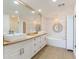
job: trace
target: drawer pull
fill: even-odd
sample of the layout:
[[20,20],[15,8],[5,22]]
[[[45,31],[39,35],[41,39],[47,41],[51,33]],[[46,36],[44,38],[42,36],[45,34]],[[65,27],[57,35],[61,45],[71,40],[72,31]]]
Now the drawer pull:
[[24,54],[24,48],[21,48],[20,51],[20,55]]

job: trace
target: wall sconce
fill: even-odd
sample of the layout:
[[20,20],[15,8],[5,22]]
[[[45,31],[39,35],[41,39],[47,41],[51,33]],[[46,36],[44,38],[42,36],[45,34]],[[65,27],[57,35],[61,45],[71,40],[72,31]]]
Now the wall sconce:
[[41,24],[39,22],[35,21],[33,22],[35,29],[36,33],[37,32],[41,30]]

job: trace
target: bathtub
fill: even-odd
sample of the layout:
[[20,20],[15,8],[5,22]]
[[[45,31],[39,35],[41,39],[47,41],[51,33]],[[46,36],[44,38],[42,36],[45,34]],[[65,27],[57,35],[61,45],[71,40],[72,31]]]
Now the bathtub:
[[47,37],[47,41],[48,45],[49,45],[57,47],[66,48],[66,40],[62,38],[53,36],[47,36],[46,39]]

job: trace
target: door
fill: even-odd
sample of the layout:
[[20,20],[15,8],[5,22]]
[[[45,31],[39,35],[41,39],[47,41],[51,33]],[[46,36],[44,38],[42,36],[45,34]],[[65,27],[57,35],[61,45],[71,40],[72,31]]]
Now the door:
[[73,33],[74,31],[73,32],[74,26],[74,24],[73,19],[74,21],[73,16],[67,16],[67,49],[73,50],[73,43],[74,37]]
[[23,33],[26,33],[26,24],[27,23],[23,22]]

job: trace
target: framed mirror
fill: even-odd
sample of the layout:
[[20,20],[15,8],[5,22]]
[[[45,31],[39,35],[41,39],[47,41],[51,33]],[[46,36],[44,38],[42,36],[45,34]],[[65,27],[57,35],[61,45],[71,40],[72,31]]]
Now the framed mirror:
[[58,23],[56,24],[54,24],[53,27],[53,31],[56,32],[62,32],[63,28],[62,24]]
[[[35,31],[39,31],[39,29],[38,27],[37,29],[38,23],[39,21],[41,24],[39,12],[37,12],[31,7],[26,3],[22,1],[24,0],[3,0],[3,5],[4,3],[3,8],[4,8],[3,11],[3,24],[4,24],[3,28],[3,32],[8,34],[10,32],[11,33],[16,32],[14,33],[20,32],[25,33],[26,32],[27,33]],[[37,23],[37,24],[35,27],[33,23],[35,20]],[[35,11],[35,13],[32,12]],[[39,28],[40,26],[41,26],[40,24]]]

